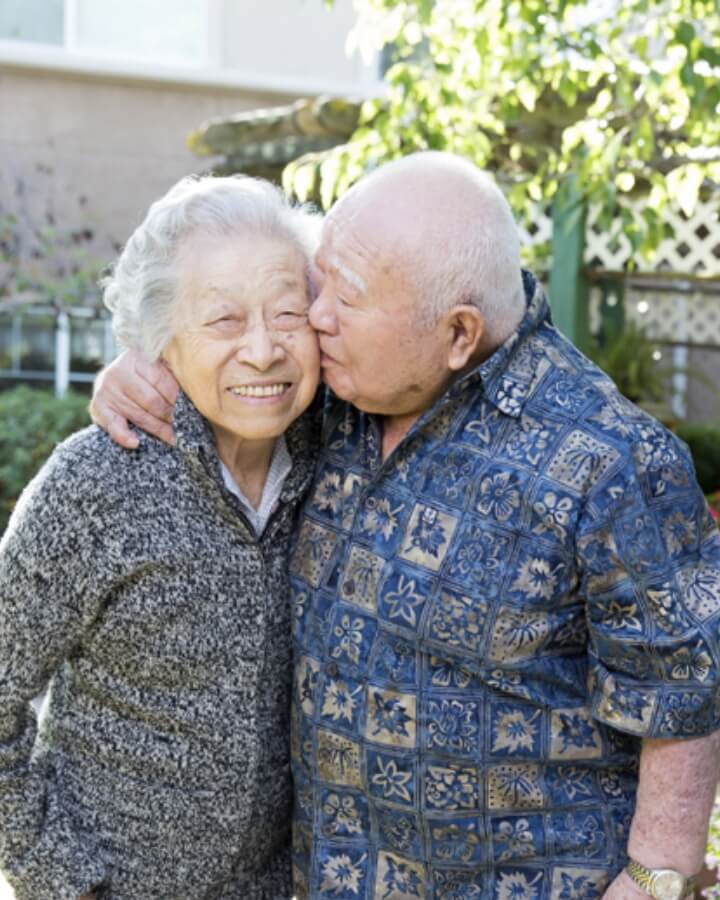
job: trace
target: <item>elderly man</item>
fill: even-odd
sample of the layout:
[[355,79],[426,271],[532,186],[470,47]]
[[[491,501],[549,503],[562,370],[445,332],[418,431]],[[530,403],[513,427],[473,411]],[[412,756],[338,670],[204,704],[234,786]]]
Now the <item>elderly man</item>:
[[[350,191],[328,214],[318,258],[320,289],[310,317],[320,336],[326,394],[323,442],[316,479],[300,520],[291,570],[295,610],[296,664],[293,741],[296,800],[295,875],[298,898],[381,898],[385,900],[519,900],[657,897],[678,900],[693,891],[690,879],[700,868],[718,769],[720,574],[720,539],[710,520],[686,450],[671,434],[634,406],[552,326],[546,300],[532,276],[521,274],[518,239],[508,206],[494,183],[467,162],[441,154],[420,154],[382,167]],[[105,378],[94,412],[126,444],[125,415],[157,431],[159,427],[133,405],[152,407],[165,419],[175,390],[166,373],[126,357]]]

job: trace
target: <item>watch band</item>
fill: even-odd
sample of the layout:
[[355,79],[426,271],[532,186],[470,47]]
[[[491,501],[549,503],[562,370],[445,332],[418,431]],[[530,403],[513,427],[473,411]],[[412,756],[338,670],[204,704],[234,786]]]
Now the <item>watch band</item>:
[[686,876],[674,869],[653,869],[646,867],[634,860],[630,859],[626,867],[626,872],[634,882],[656,900],[682,900],[695,888],[696,878]]

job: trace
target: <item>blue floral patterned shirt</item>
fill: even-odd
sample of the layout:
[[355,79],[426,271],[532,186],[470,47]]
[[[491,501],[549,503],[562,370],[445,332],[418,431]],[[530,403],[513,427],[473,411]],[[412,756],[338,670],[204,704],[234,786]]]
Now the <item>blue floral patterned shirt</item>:
[[291,567],[296,623],[296,677],[293,717],[293,755],[296,792],[295,873],[297,897],[318,900],[592,900],[622,866],[634,802],[641,737],[678,738],[706,734],[719,725],[720,537],[711,522],[685,445],[629,401],[553,327],[542,292],[526,274],[527,313],[518,331],[481,366],[458,382],[419,421],[383,464],[379,421],[329,397],[317,481],[303,512]]

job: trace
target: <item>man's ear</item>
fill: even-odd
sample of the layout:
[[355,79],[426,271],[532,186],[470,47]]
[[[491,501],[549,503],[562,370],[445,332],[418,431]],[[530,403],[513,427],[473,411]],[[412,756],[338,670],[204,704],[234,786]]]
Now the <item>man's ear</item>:
[[449,331],[448,366],[451,371],[460,371],[466,367],[477,354],[482,344],[482,339],[485,333],[484,318],[477,307],[467,304],[463,304],[452,308],[447,315],[447,326]]

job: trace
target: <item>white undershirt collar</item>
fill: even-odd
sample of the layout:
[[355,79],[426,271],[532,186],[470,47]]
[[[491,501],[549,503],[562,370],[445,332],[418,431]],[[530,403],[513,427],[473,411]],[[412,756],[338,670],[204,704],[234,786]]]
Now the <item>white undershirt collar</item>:
[[224,483],[226,487],[240,502],[258,538],[262,534],[279,500],[284,483],[292,467],[292,460],[283,434],[276,439],[271,461],[260,502],[257,508],[253,507],[235,480],[227,466],[220,459],[220,465]]

